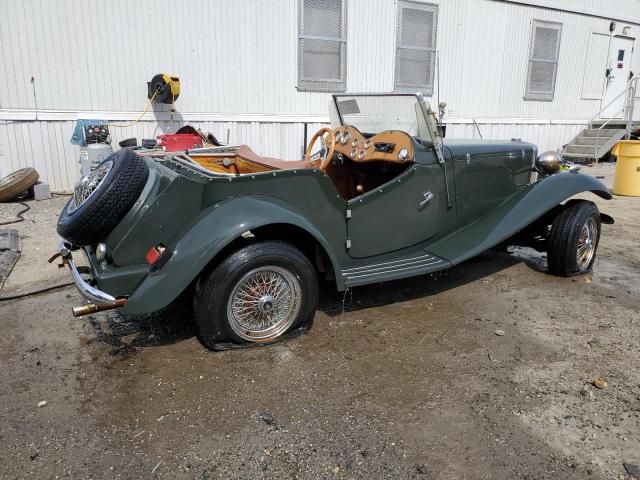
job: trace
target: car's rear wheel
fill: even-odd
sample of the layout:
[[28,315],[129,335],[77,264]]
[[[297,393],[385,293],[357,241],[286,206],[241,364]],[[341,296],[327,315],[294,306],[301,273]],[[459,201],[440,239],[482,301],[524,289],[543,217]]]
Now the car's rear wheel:
[[597,206],[592,202],[580,200],[569,204],[563,210],[553,221],[548,241],[548,250],[547,255],[549,272],[556,275],[569,276],[585,273],[590,271],[594,263],[599,242],[601,227],[600,216]]
[[306,256],[296,248],[284,242],[266,241],[249,245],[233,253],[208,274],[204,275],[198,282],[194,299],[194,311],[199,337],[205,346],[212,349],[222,342],[251,343],[271,342],[296,327],[312,320],[318,303],[318,286],[316,272]]

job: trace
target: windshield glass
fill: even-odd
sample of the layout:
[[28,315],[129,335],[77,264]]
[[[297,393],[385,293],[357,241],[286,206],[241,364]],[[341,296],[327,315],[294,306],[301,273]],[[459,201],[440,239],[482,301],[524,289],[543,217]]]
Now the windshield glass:
[[430,141],[430,138],[424,138],[424,129],[425,121],[417,95],[334,95],[335,103],[342,125],[352,125],[365,134],[373,134],[388,130],[401,130],[424,141]]

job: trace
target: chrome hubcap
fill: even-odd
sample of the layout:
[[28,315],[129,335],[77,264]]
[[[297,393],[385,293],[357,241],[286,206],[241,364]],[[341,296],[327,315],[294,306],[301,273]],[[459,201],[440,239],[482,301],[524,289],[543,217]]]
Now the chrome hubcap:
[[234,288],[228,301],[227,312],[229,323],[233,331],[242,339],[253,342],[267,341],[277,337],[287,331],[294,321],[299,312],[301,304],[301,287],[297,278],[289,271],[283,268],[275,266],[266,266],[251,270],[240,279]]
[[589,218],[582,227],[580,233],[577,246],[577,266],[579,271],[584,271],[589,267],[594,256],[596,248],[597,228],[596,222],[593,218]]
[[69,214],[73,213],[84,204],[91,197],[104,181],[111,170],[113,166],[113,161],[105,161],[91,173],[81,178],[74,188],[74,191],[67,210]]

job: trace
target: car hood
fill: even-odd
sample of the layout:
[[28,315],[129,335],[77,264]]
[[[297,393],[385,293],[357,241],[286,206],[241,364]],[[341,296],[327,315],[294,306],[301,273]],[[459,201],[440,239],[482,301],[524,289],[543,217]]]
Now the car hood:
[[535,145],[521,141],[511,140],[492,140],[470,139],[448,139],[444,138],[443,143],[444,147],[449,150],[454,157],[461,155],[472,154],[499,154],[511,152],[520,152],[524,149],[526,151],[537,150]]

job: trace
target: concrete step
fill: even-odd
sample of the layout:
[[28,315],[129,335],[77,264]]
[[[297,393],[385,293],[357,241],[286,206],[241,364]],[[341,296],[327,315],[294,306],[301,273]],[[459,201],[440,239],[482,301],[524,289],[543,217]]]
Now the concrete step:
[[618,134],[620,130],[627,131],[620,129],[608,129],[586,129],[581,132],[580,136],[595,137],[599,136],[602,137],[611,137]]
[[573,139],[567,146],[571,145],[586,146],[593,146],[597,145],[601,146],[608,142],[611,137],[609,136],[594,137],[586,136],[579,135],[579,136]]
[[564,153],[575,154],[586,155],[584,156],[592,157],[596,155],[599,148],[594,147],[596,146],[582,145],[575,145],[569,144],[564,148]]
[[586,161],[592,161],[596,159],[592,156],[587,156],[580,154],[562,153],[562,158],[563,158],[576,163],[582,163]]
[[607,123],[602,129],[622,129],[622,128],[626,129],[627,121],[623,119],[601,119],[599,120],[595,120],[591,122],[591,125],[597,128]]

